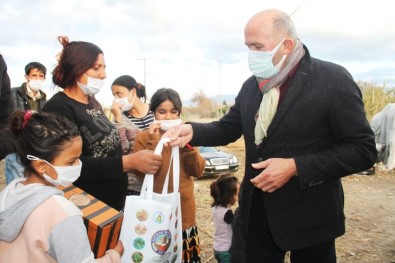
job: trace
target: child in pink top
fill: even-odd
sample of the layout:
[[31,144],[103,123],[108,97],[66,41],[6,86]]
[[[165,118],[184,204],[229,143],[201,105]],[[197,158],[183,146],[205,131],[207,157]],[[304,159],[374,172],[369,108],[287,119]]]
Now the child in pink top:
[[228,174],[224,174],[210,185],[211,195],[214,200],[212,204],[212,216],[215,228],[214,239],[214,253],[215,257],[219,263],[226,263],[230,262],[230,254],[229,250],[231,245],[232,235],[232,231],[233,211],[229,208],[236,203],[238,199],[239,187],[239,183],[237,178]]

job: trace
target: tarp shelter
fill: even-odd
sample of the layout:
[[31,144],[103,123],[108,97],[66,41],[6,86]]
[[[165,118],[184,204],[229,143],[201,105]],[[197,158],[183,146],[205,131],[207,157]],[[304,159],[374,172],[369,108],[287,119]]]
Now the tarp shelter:
[[387,170],[391,170],[395,168],[395,103],[389,103],[378,113],[371,118],[370,124],[375,134],[375,138],[378,151],[378,162],[382,162]]

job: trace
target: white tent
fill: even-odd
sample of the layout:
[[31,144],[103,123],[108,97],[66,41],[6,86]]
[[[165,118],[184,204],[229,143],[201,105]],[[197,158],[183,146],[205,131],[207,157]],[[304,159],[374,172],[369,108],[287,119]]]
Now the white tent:
[[378,113],[371,119],[370,124],[375,134],[375,138],[378,150],[378,162],[382,162],[384,165],[386,170],[391,170],[395,168],[395,103],[390,103],[385,106],[383,110]]

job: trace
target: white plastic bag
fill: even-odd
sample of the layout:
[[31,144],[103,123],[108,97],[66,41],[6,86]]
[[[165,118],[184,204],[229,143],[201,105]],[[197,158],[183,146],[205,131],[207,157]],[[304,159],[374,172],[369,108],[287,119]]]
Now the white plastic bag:
[[[173,193],[168,193],[169,169],[163,187],[162,194],[153,193],[154,175],[150,174],[146,174],[140,196],[127,196],[124,212],[124,218],[120,234],[120,238],[124,246],[124,252],[122,258],[122,263],[159,262],[181,262],[182,242],[182,228],[179,183],[180,164],[179,163],[179,151],[178,147],[173,147],[169,170],[173,161]],[[160,154],[163,148],[163,144],[169,140],[167,138],[159,141],[155,151],[156,154]]]

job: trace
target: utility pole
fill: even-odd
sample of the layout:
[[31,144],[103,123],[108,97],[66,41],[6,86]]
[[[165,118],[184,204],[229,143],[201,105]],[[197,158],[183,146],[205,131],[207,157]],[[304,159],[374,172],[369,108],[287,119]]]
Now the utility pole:
[[217,113],[217,117],[221,118],[222,116],[222,103],[221,98],[222,100],[221,83],[221,75],[222,61],[220,58],[218,61],[218,80],[219,96],[219,104]]
[[143,60],[144,66],[144,80],[143,85],[146,86],[146,61],[149,60],[153,60],[149,58],[144,58],[146,57],[138,59],[136,60]]

